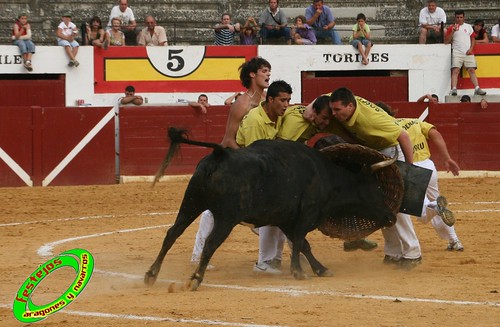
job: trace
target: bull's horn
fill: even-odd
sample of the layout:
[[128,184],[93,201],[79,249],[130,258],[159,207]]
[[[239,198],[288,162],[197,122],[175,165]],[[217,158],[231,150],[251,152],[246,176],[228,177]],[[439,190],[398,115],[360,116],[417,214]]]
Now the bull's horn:
[[370,168],[371,168],[371,172],[374,172],[380,169],[391,165],[397,160],[398,156],[398,149],[399,148],[395,147],[395,153],[393,158],[384,160],[380,162],[372,164]]

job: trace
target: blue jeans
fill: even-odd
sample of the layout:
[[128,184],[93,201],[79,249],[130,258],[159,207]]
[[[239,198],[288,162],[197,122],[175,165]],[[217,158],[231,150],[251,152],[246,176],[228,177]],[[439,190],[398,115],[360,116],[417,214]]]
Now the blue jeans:
[[334,28],[327,30],[320,29],[314,30],[317,39],[322,39],[331,38],[332,42],[332,44],[338,45],[342,44],[341,38],[340,37],[338,33]]
[[25,40],[17,39],[12,42],[19,47],[21,54],[30,53],[35,53],[35,47],[34,43],[30,40]]
[[280,28],[279,30],[270,30],[264,27],[260,30],[260,35],[262,39],[262,43],[265,44],[267,39],[270,38],[277,38],[284,37],[286,41],[291,41],[291,32],[289,27]]

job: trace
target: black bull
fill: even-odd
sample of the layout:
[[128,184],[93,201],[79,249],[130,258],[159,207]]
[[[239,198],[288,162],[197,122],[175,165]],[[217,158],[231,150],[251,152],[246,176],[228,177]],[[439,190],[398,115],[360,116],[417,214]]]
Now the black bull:
[[214,227],[206,241],[199,264],[191,278],[189,288],[195,291],[202,281],[209,261],[216,250],[224,241],[236,225],[241,223],[258,227],[268,225],[278,226],[293,244],[291,263],[291,271],[296,279],[306,278],[299,262],[299,251],[306,256],[315,274],[319,276],[328,276],[332,274],[313,256],[309,243],[305,238],[307,234],[332,217],[350,215],[368,215],[388,227],[395,222],[395,214],[384,204],[383,195],[373,175],[364,168],[354,172],[336,165],[318,151],[297,142],[274,140],[263,140],[255,142],[249,147],[236,150],[224,148],[217,144],[193,141],[186,138],[185,131],[169,128],[171,143],[170,149],[155,181],[160,177],[181,143],[210,147],[215,150],[200,161],[188,185],[174,225],[168,230],[158,257],[146,273],[144,280],[146,284],[151,285],[155,282],[165,256],[176,240],[185,230],[204,210],[208,209],[214,214]]

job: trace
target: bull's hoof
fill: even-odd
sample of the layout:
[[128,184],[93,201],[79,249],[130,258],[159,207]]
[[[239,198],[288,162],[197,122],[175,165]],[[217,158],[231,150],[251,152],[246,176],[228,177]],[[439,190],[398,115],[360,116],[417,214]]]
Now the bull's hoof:
[[322,277],[332,277],[334,276],[333,272],[327,269],[323,270],[325,271],[321,271],[317,273],[317,276]]
[[196,291],[200,285],[200,283],[197,279],[194,279],[190,280],[190,281],[188,285],[188,289],[191,291]]
[[153,274],[153,272],[151,271],[147,271],[144,277],[144,283],[148,286],[153,286],[157,278],[157,275]]
[[304,280],[310,278],[302,271],[293,271],[293,275],[296,280]]

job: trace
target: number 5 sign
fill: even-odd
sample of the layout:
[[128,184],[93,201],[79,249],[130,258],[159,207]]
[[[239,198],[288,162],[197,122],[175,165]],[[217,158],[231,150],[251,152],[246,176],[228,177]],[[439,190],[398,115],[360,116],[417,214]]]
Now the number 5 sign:
[[204,59],[205,55],[205,46],[186,46],[184,47],[147,47],[147,54],[154,68],[159,72],[169,77],[176,78],[187,76],[194,72],[200,66]]

